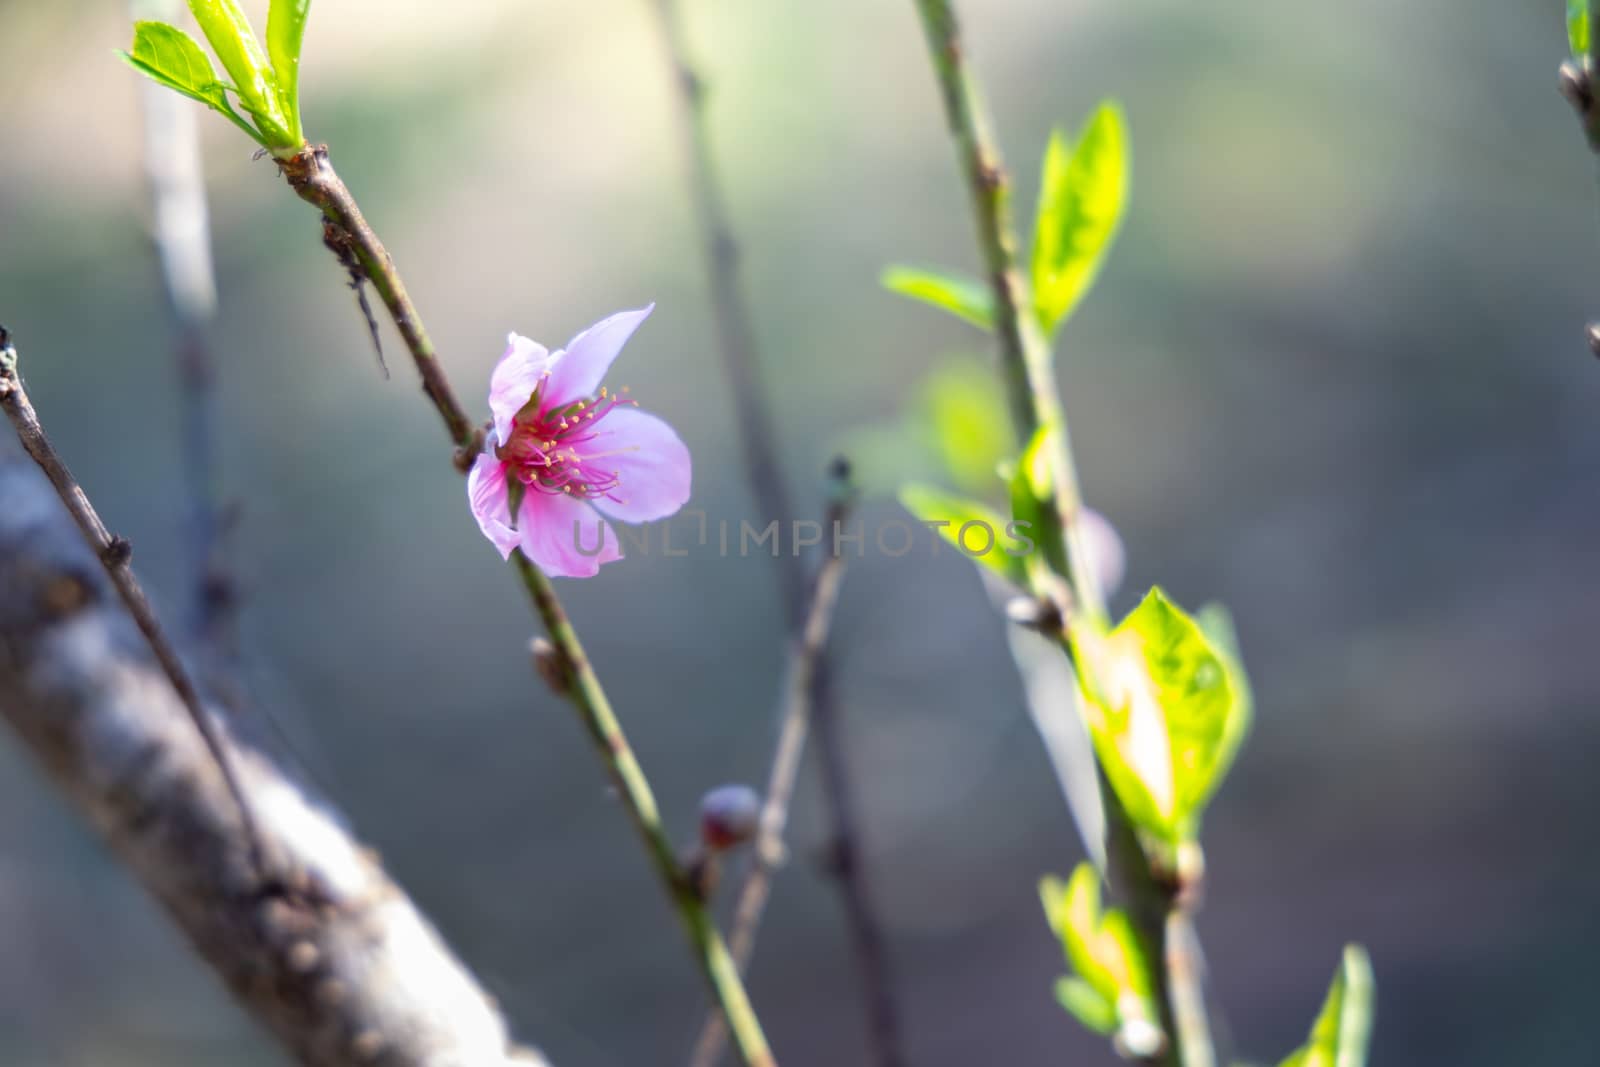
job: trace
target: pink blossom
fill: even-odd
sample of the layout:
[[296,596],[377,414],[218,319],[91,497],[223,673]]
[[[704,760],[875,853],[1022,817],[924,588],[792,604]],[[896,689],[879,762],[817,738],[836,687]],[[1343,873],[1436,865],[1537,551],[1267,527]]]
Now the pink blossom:
[[515,547],[550,576],[587,577],[622,555],[615,533],[603,517],[634,523],[660,519],[675,513],[690,496],[691,464],[688,448],[664,421],[638,410],[635,402],[600,385],[604,375],[634,331],[653,310],[653,306],[615,314],[573,337],[565,349],[552,351],[514,332],[491,378],[489,400],[494,422],[484,452],[477,458],[468,480],[468,501],[482,531],[506,559]]

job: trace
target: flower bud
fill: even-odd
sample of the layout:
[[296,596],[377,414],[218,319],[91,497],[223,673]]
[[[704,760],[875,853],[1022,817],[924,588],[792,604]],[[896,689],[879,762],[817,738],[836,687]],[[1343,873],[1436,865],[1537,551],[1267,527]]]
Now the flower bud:
[[747,842],[756,835],[760,825],[761,799],[754,789],[744,785],[725,785],[708,791],[701,800],[701,839],[705,848],[712,852],[723,851]]

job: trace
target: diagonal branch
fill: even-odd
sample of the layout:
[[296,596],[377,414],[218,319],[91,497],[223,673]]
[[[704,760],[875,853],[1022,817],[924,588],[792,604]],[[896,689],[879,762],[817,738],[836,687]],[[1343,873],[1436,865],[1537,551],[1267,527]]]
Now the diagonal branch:
[[[1017,263],[1015,233],[1009,210],[1010,183],[966,57],[957,18],[949,0],[915,0],[954,146],[967,182],[975,227],[995,297],[1000,368],[1019,438],[1030,441],[1040,429],[1049,430],[1054,522],[1041,529],[1041,539],[1064,548],[1070,597],[1060,598],[1052,588],[1034,590],[1052,603],[1070,600],[1070,625],[1103,628],[1106,608],[1082,523],[1078,480],[1049,345],[1034,313],[1026,282]],[[1106,820],[1108,856],[1114,877],[1156,970],[1165,1044],[1150,1060],[1185,1067],[1210,1067],[1215,1057],[1207,1033],[1195,1020],[1205,1018],[1197,948],[1187,916],[1198,894],[1199,871],[1154,871],[1113,790],[1101,772],[1097,777]],[[1092,663],[1076,664],[1084,685],[1096,685]]]
[[193,731],[167,677],[124,614],[97,562],[74,533],[50,488],[29,464],[0,448],[0,713],[127,867],[161,903],[242,1004],[308,1067],[536,1067],[547,1063],[536,1051],[516,1049],[493,1001],[370,851],[351,838],[341,816],[267,753],[218,728],[267,848],[300,875],[292,885],[263,880],[250,858],[236,802],[213,754]]
[[[681,128],[690,162],[694,198],[704,238],[715,321],[725,372],[731,384],[747,484],[766,517],[787,530],[795,512],[776,454],[772,416],[760,383],[750,311],[739,281],[739,250],[724,200],[704,106],[705,84],[691,63],[678,0],[654,0],[660,28],[677,83]],[[876,1062],[882,1067],[896,1067],[902,1060],[899,1018],[887,956],[860,856],[858,802],[848,768],[825,655],[819,654],[808,691],[800,695],[795,713],[814,722],[819,766],[832,837],[830,869],[839,882],[866,1006]],[[807,609],[807,575],[799,557],[785,556],[780,571],[786,617],[797,632],[804,625]],[[692,1062],[707,1067],[720,1059],[720,1035],[712,1019],[702,1030]],[[744,969],[753,950],[754,924],[747,948],[734,954]],[[789,796],[775,796],[769,787],[768,803],[787,807]],[[791,756],[797,765],[805,745],[802,732]],[[775,778],[773,784],[792,795],[793,775],[786,782]],[[770,878],[757,867],[750,874],[751,881]],[[765,898],[764,886],[745,888]],[[777,760],[786,759],[781,738]]]
[[46,475],[87,543],[99,559],[107,575],[170,682],[198,734],[212,754],[236,805],[244,834],[251,847],[253,864],[263,879],[273,875],[280,858],[268,855],[230,754],[189,673],[156,616],[146,594],[130,566],[131,547],[126,540],[111,534],[84,492],[47,437],[18,372],[16,352],[4,327],[0,327],[0,408],[11,423],[25,451]]
[[[732,956],[741,970],[748,966],[776,872],[786,856],[785,836],[789,813],[812,716],[814,687],[823,661],[846,562],[842,553],[829,552],[823,557],[813,581],[809,608],[790,654],[779,714],[780,729],[761,811],[752,867],[741,887],[735,903],[730,944]],[[728,1034],[720,1016],[713,1013],[704,1022],[690,1058],[691,1067],[714,1067],[721,1057]],[[827,528],[835,531],[845,522],[854,499],[846,477],[840,477],[829,506]]]
[[[324,218],[324,242],[347,270],[358,271],[373,285],[402,336],[422,380],[424,391],[438,412],[455,447],[455,464],[464,474],[483,445],[483,434],[459,404],[418,314],[387,251],[364,218],[352,194],[333,170],[325,148],[318,146],[279,163],[291,187],[303,199],[322,210]],[[547,576],[518,552],[513,557],[513,566],[547,632],[565,680],[560,688],[591,735],[608,738],[600,755],[634,821],[642,830],[654,820],[655,802],[601,684]],[[737,971],[732,965],[704,900],[681,893],[688,881],[676,859],[657,855],[657,843],[647,831],[643,835],[665,891],[678,912],[707,985],[731,1025],[743,1060],[750,1067],[777,1067]]]

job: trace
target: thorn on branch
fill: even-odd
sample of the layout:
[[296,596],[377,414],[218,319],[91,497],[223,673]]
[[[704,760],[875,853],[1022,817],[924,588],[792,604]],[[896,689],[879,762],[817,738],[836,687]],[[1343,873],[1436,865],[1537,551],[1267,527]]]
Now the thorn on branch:
[[388,381],[390,374],[383,352],[378,323],[366,293],[367,279],[355,250],[355,244],[350,234],[340,225],[331,219],[323,218],[323,243],[335,256],[348,275],[348,286],[356,295],[359,307],[365,319],[383,377]]

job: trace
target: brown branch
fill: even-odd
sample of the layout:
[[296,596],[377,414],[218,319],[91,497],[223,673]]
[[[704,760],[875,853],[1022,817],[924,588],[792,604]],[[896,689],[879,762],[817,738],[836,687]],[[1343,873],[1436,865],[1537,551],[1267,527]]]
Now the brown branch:
[[[779,716],[780,730],[760,814],[752,867],[737,895],[729,941],[732,956],[740,970],[747,969],[771,889],[773,876],[786,857],[785,836],[789,813],[812,716],[814,687],[823,658],[844,573],[844,554],[830,551],[823,557],[813,581],[809,607],[801,631],[790,652]],[[690,1058],[691,1067],[714,1067],[720,1059],[728,1036],[721,1014],[712,1012],[704,1022]],[[840,470],[827,516],[827,529],[833,531],[842,527],[854,501],[846,470]]]
[[126,540],[111,534],[77,481],[48,440],[18,371],[16,352],[4,327],[0,327],[0,408],[12,424],[25,451],[46,475],[83,537],[99,559],[107,575],[142,634],[197,731],[216,761],[217,767],[236,802],[240,823],[251,846],[254,865],[263,879],[284,874],[275,870],[281,861],[266,852],[249,803],[215,721],[204,706],[197,687],[161,625],[143,589],[129,565],[132,549]]
[[[661,852],[655,800],[596,673],[548,578],[518,551],[510,562],[552,641],[553,653],[543,669],[561,682],[555,688],[572,705],[590,736],[603,740],[598,752],[642,838],[664,890],[676,908],[707,987],[731,1025],[742,1058],[749,1067],[777,1067],[736,968],[704,901],[682,892],[689,881],[674,858]],[[474,425],[458,402],[399,275],[377,235],[366,222],[354,198],[332,167],[324,147],[308,148],[293,158],[277,161],[291,187],[303,199],[321,209],[324,217],[324,242],[348,271],[359,271],[374,286],[405,341],[428,395],[456,446],[455,465],[464,474],[483,447],[483,431]]]
[[[719,348],[733,395],[747,485],[765,515],[787,529],[795,512],[777,456],[772,415],[760,384],[750,310],[739,279],[739,251],[723,196],[704,107],[705,83],[692,65],[677,0],[653,0],[665,46],[677,82],[680,123],[691,170],[691,184],[703,234]],[[830,870],[839,885],[866,1007],[878,1067],[896,1067],[902,1060],[899,1018],[887,956],[860,853],[859,805],[851,778],[825,656],[818,656],[809,692],[803,695],[816,736],[817,757],[832,838]],[[786,620],[798,633],[807,613],[807,578],[803,563],[792,554],[784,556],[779,571]],[[719,1057],[713,1019],[701,1031],[693,1062],[712,1065]],[[740,958],[742,968],[748,961],[749,949]],[[793,759],[803,752],[803,735]],[[750,878],[762,877],[755,867]]]
[[[1066,564],[1062,572],[1034,594],[1071,610],[1068,627],[1104,628],[1106,619],[1104,599],[1081,520],[1082,510],[1075,464],[1048,341],[1034,313],[1027,282],[1017,263],[1017,241],[1009,209],[1010,183],[968,60],[952,0],[914,0],[954,147],[967,184],[975,230],[994,294],[1001,374],[1019,438],[1030,441],[1041,430],[1052,431],[1048,453],[1054,497],[1039,535],[1047,550],[1059,545]],[[1204,1005],[1198,967],[1184,966],[1195,955],[1168,955],[1169,927],[1188,932],[1188,912],[1199,892],[1199,867],[1180,850],[1173,864],[1190,870],[1156,870],[1103,771],[1096,776],[1105,817],[1111,883],[1124,900],[1155,969],[1164,1045],[1150,1061],[1187,1067],[1210,1067],[1215,1055],[1204,1028],[1193,1025],[1196,1004]],[[1094,689],[1102,673],[1094,663],[1080,661],[1075,665],[1085,686]],[[1064,580],[1070,585],[1070,596],[1061,596],[1053,586]]]
[[299,874],[292,885],[263,880],[250,858],[236,802],[213,754],[189,726],[168,677],[121,610],[98,563],[73,533],[55,497],[30,464],[0,449],[0,713],[131,872],[156,897],[241,1003],[308,1067],[527,1067],[547,1062],[536,1051],[515,1049],[497,1007],[373,855],[350,836],[340,815],[266,752],[217,727],[270,852]]

